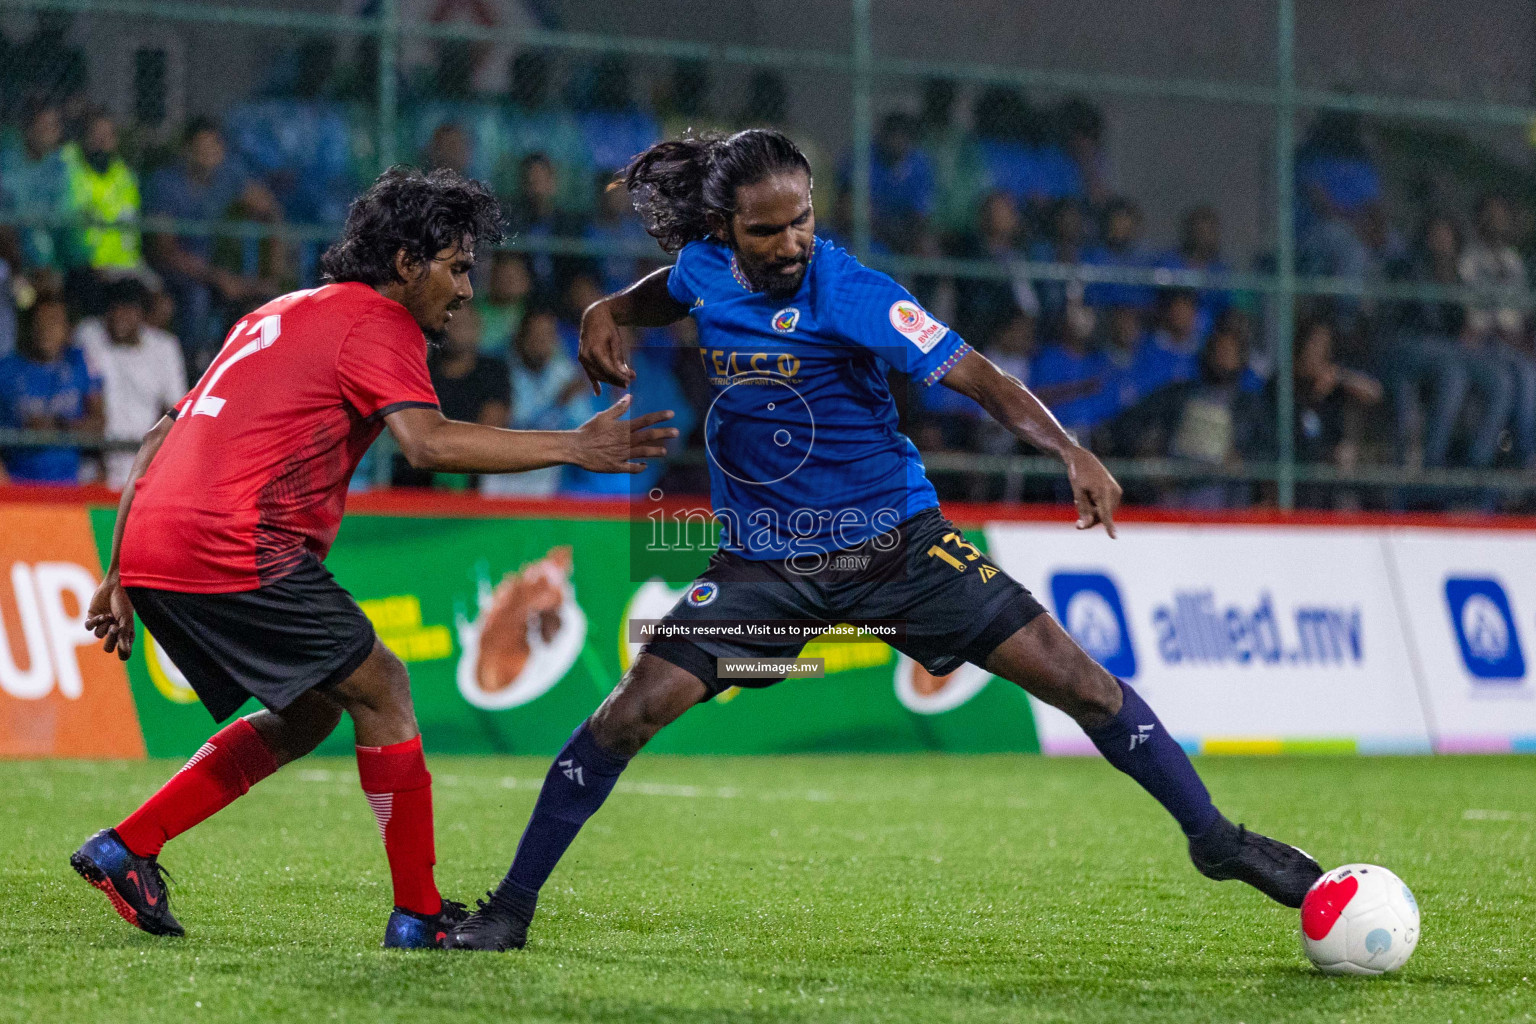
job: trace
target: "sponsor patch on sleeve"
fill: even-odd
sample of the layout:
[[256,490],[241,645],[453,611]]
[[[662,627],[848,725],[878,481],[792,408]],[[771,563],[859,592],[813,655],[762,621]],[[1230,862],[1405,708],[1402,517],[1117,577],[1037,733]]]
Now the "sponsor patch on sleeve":
[[914,300],[900,299],[890,307],[889,320],[894,329],[908,339],[924,354],[929,353],[948,331],[947,327],[933,319]]

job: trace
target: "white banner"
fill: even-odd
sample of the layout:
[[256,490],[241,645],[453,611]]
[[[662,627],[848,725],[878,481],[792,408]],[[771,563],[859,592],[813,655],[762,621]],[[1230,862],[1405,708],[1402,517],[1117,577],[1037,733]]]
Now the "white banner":
[[[1209,752],[1282,752],[1292,750],[1428,752],[1431,739],[1389,568],[1386,531],[1311,527],[1122,525],[1115,541],[1101,531],[1079,532],[1069,526],[993,523],[986,527],[989,555],[1034,593],[1091,655],[1143,694],[1170,730],[1188,749]],[[1035,702],[1041,746],[1048,753],[1089,752],[1093,747],[1065,714]],[[1536,583],[1532,580],[1531,608],[1536,611]]]
[[1436,748],[1445,751],[1536,751],[1536,538],[1525,532],[1492,530],[1403,529],[1392,532],[1390,553],[1409,629],[1409,643]]

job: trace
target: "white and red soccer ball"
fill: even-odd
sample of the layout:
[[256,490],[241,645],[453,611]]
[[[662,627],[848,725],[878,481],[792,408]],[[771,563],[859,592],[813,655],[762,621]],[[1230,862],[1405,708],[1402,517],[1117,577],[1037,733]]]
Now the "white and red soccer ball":
[[1414,895],[1396,874],[1378,865],[1348,864],[1323,874],[1307,893],[1301,908],[1301,940],[1307,958],[1326,974],[1378,975],[1401,968],[1413,952],[1419,939],[1420,914]]

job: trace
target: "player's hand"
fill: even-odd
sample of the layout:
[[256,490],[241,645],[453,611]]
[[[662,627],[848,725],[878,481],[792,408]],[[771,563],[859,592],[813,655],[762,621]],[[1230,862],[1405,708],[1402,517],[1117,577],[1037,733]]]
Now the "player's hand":
[[678,429],[656,427],[652,425],[674,418],[671,410],[650,413],[632,420],[624,420],[620,418],[631,407],[631,395],[625,395],[612,406],[594,416],[577,430],[577,465],[594,472],[621,473],[638,473],[646,469],[646,463],[629,460],[666,456],[666,449],[661,442],[679,436]]
[[626,389],[635,379],[635,373],[629,365],[626,339],[614,320],[606,302],[600,300],[588,307],[583,315],[580,330],[578,358],[590,381],[595,395],[601,395],[601,385],[605,383]]
[[1085,448],[1077,447],[1067,456],[1066,463],[1069,479],[1078,513],[1077,528],[1084,531],[1102,522],[1109,537],[1114,538],[1116,533],[1113,517],[1121,500],[1122,488],[1097,458]]
[[115,573],[108,576],[97,589],[88,607],[84,627],[98,638],[104,640],[103,648],[108,653],[116,652],[121,661],[127,661],[131,656],[135,633],[134,612],[130,600]]

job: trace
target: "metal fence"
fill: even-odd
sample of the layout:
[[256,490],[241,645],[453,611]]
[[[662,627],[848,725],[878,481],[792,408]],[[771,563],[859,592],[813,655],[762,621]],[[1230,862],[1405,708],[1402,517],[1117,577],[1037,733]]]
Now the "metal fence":
[[[1281,507],[1293,507],[1298,483],[1317,482],[1364,487],[1536,493],[1536,483],[1521,471],[1424,470],[1382,465],[1353,471],[1298,463],[1294,447],[1292,345],[1298,299],[1334,296],[1380,301],[1491,303],[1528,310],[1534,305],[1529,292],[1301,275],[1297,270],[1297,243],[1293,220],[1298,117],[1312,111],[1349,112],[1379,118],[1526,132],[1536,121],[1536,106],[1330,91],[1297,83],[1297,0],[1271,0],[1274,62],[1272,81],[1223,81],[1189,77],[1156,77],[899,57],[876,52],[881,12],[876,0],[848,0],[846,50],[737,45],[635,35],[611,36],[534,27],[490,28],[464,24],[436,24],[404,15],[401,0],[376,0],[364,14],[346,15],[248,5],[132,0],[0,0],[0,12],[64,13],[110,25],[142,23],[309,38],[326,37],[364,42],[373,54],[371,87],[360,92],[361,130],[371,135],[376,169],[393,165],[403,154],[402,52],[416,44],[497,45],[559,53],[581,61],[615,53],[639,60],[690,60],[735,75],[756,69],[790,67],[821,80],[824,94],[846,97],[852,248],[866,263],[907,279],[916,276],[1123,284],[1228,290],[1262,297],[1276,389],[1277,458],[1235,469],[1192,467],[1176,460],[1118,462],[1114,468],[1127,479],[1229,479],[1272,484]],[[872,243],[871,156],[880,101],[888,93],[934,77],[975,86],[1011,86],[1065,94],[1243,107],[1266,120],[1270,137],[1272,268],[1269,272],[1220,273],[1103,267],[1022,259],[1008,263],[882,252]],[[193,222],[147,217],[133,226],[152,231],[317,244],[334,236],[336,223]],[[526,252],[589,257],[658,255],[649,243],[514,235],[505,245]],[[1037,476],[1056,473],[1056,466],[1038,458],[945,453],[927,460],[936,472]],[[8,214],[0,222],[21,227],[79,227],[79,218]],[[41,435],[5,431],[0,444]]]

